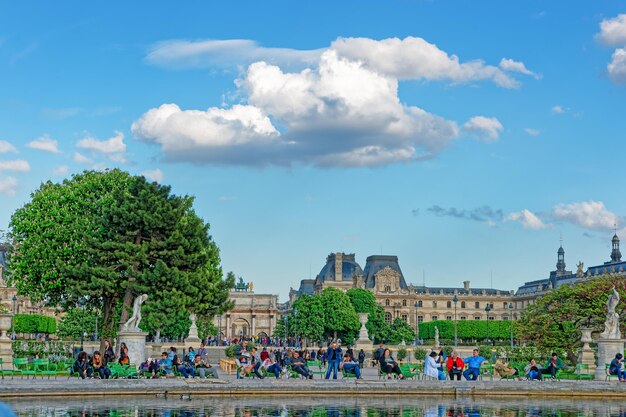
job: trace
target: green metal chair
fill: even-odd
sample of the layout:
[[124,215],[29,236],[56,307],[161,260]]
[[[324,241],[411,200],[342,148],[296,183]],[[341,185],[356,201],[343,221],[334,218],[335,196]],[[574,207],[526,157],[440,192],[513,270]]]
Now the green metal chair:
[[477,379],[482,380],[488,377],[492,382],[493,380],[494,372],[494,368],[492,364],[481,365],[479,376]]
[[26,376],[27,380],[31,374],[35,379],[36,374],[35,370],[29,362],[27,358],[14,358],[13,361],[14,370],[14,374],[17,375]]
[[58,373],[55,365],[50,363],[49,359],[34,359],[33,363],[35,375],[41,375],[42,380],[44,376],[48,376],[48,380],[52,376],[54,376],[56,380]]
[[327,368],[328,367],[324,366],[323,362],[318,360],[309,360],[311,361],[307,361],[307,365],[312,375],[320,375],[320,378],[324,378]]
[[405,363],[400,365],[399,366],[402,374],[405,379],[414,379],[419,378],[420,374],[420,372],[416,364]]
[[610,374],[610,364],[605,364],[605,372],[606,378],[605,376],[605,381],[618,380],[620,380],[619,379],[618,375],[616,375]]
[[13,369],[5,369],[4,366],[3,360],[4,359],[0,358],[0,375],[2,380],[3,380],[5,375],[7,376],[11,376],[13,378],[14,373]]

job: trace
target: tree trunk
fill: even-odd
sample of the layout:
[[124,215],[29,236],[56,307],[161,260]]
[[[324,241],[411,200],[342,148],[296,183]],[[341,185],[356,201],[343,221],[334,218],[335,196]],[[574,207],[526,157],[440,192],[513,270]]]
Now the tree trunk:
[[[125,292],[118,330],[118,334],[116,342],[116,353],[119,358],[120,337],[119,334],[122,330],[124,324],[129,318],[129,310],[131,307],[133,302],[134,284],[136,282],[136,278],[133,276],[131,276],[128,281]],[[140,231],[136,236],[134,242],[135,245],[140,245],[142,240],[141,233]],[[138,273],[136,266],[133,272]]]
[[105,340],[109,340],[110,344],[112,342],[112,338],[113,330],[115,325],[114,321],[115,297],[105,297],[103,300],[102,312],[103,316],[102,322],[103,321],[101,333],[102,336],[100,342],[100,351],[103,352],[104,350],[104,344]]

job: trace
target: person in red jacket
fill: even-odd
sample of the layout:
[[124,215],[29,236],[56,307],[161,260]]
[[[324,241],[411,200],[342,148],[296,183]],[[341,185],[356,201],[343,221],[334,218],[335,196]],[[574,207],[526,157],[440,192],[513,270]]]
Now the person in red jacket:
[[450,378],[450,380],[454,380],[455,375],[460,382],[461,376],[465,365],[463,359],[461,359],[456,351],[453,351],[450,357],[448,357],[446,364]]

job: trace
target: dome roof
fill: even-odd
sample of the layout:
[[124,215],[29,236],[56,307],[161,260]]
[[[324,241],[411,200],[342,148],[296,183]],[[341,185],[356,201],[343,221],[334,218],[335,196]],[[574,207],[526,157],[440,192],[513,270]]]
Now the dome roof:
[[[337,253],[332,253],[326,258],[326,263],[319,273],[317,277],[321,282],[328,281],[335,281],[337,273],[341,272],[341,281],[352,281],[354,276],[363,275],[363,271],[359,264],[356,262],[354,254]],[[337,271],[336,264],[337,257],[341,257],[341,271]]]

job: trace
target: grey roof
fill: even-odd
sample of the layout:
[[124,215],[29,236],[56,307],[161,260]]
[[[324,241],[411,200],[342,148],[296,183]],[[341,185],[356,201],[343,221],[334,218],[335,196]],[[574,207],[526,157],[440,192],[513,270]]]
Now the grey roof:
[[[363,274],[362,269],[355,259],[355,255],[342,253],[342,281],[352,281],[354,276]],[[321,282],[328,281],[335,281],[335,264],[336,254],[332,253],[327,256],[326,263],[319,273],[317,277]]]
[[304,279],[306,280],[301,280],[299,289],[298,291],[298,295],[306,294],[310,295],[314,295],[314,286],[315,280],[311,279]]
[[400,286],[403,290],[408,288],[404,277],[399,265],[397,256],[373,255],[366,258],[366,265],[363,273],[364,275],[366,288],[374,288],[376,284],[375,281],[375,274],[382,269],[386,267],[389,267],[400,274]]
[[511,291],[507,290],[502,290],[487,288],[471,288],[467,290],[463,287],[458,288],[450,287],[433,287],[415,286],[415,294],[425,294],[427,289],[429,294],[437,294],[443,292],[443,294],[454,295],[452,294],[465,295],[482,295],[483,293],[489,295],[497,295],[498,293],[502,295],[509,295]]

